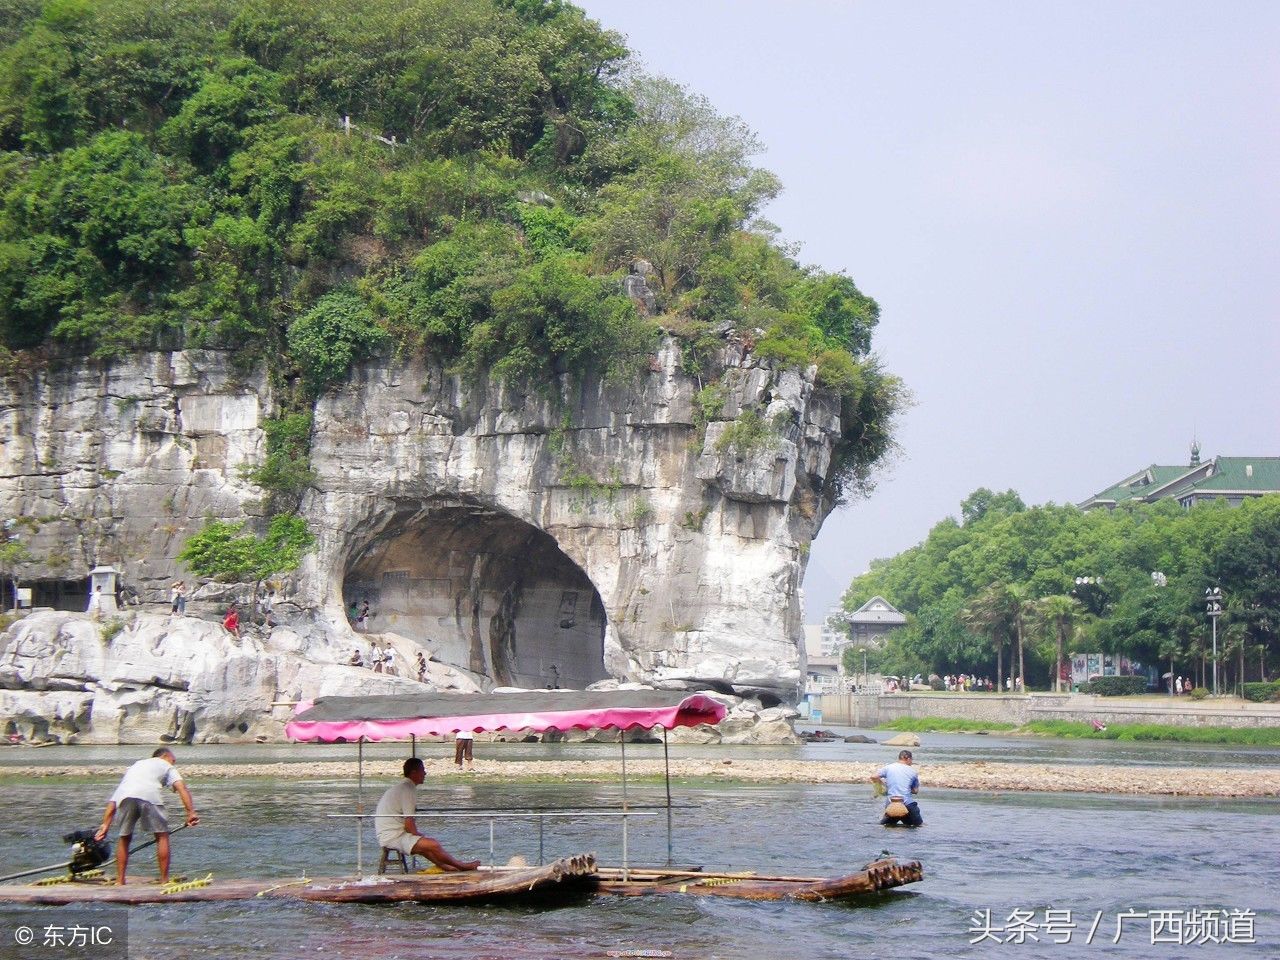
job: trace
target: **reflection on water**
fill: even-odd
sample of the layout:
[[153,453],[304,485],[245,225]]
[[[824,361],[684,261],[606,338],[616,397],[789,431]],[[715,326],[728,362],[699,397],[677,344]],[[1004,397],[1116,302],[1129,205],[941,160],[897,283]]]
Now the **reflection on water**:
[[[925,863],[925,882],[854,906],[748,902],[672,897],[600,899],[549,910],[504,907],[374,906],[255,902],[140,907],[132,911],[133,958],[294,958],[313,955],[351,960],[378,958],[604,958],[611,952],[668,950],[673,957],[780,960],[871,956],[1022,957],[1275,957],[1280,949],[1279,801],[1233,802],[1054,794],[986,794],[929,790],[926,774],[922,804],[928,826],[917,832],[879,828],[869,785],[777,785],[679,790],[676,800],[697,805],[677,812],[672,841],[677,864],[813,875],[846,872],[885,852]],[[308,779],[304,763],[293,780],[242,779],[191,783],[204,823],[174,838],[175,872],[281,877],[346,873],[354,863],[354,830],[324,814],[351,809],[356,791],[352,782]],[[63,859],[62,832],[96,822],[115,778],[85,780],[12,783],[3,787],[7,817],[0,824],[0,872]],[[1110,943],[1118,912],[1197,907],[1255,909],[1258,945],[1152,946],[1147,928],[1130,923],[1118,945]],[[998,920],[1017,910],[1071,910],[1077,918],[1107,917],[1106,943],[1036,944],[969,944],[972,914],[988,908]],[[621,800],[616,786],[590,784],[520,785],[429,783],[421,790],[422,805],[468,807],[609,804]],[[548,854],[593,850],[605,861],[617,862],[621,853],[616,823],[590,820],[547,824]],[[488,856],[488,823],[434,818],[426,821],[445,845],[463,855]],[[666,817],[634,822],[628,843],[634,863],[661,863],[667,859]],[[517,854],[537,860],[536,832],[528,823],[503,821],[495,829],[497,859]],[[206,747],[181,750],[183,760],[262,759],[280,748]],[[950,760],[1001,748],[987,738],[947,736]],[[146,750],[83,748],[75,753],[86,762],[133,760]],[[827,746],[788,748],[787,756],[826,756]],[[661,791],[648,785],[631,793],[632,801],[655,801]],[[145,852],[135,860],[140,874],[155,869]],[[935,737],[925,738],[933,759]]]

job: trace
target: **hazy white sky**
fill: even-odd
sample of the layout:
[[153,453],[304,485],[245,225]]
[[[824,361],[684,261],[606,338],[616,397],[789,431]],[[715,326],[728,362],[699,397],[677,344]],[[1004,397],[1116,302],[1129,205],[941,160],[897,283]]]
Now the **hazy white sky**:
[[802,247],[801,260],[848,272],[883,308],[875,348],[916,394],[898,432],[902,455],[883,470],[873,496],[833,513],[814,544],[805,584],[807,619],[817,621],[867,563],[916,544],[974,488],[1016,489],[1028,503],[1079,501],[1150,463],[1185,463],[1194,432],[1205,455],[1280,455],[1280,292],[1280,2],[863,3],[808,0],[579,0],[592,17],[625,34],[651,70],[683,83],[756,129],[769,149],[760,162],[781,176],[787,191],[765,213]]

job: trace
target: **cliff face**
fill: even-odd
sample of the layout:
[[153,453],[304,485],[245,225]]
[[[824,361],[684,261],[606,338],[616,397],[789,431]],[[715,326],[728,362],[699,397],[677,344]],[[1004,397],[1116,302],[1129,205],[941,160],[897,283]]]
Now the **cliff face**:
[[[350,603],[370,604],[369,632],[393,634],[488,685],[579,687],[611,677],[663,686],[706,687],[790,701],[801,677],[799,586],[808,546],[830,505],[822,495],[840,425],[838,401],[795,371],[777,371],[728,346],[721,409],[705,424],[696,416],[698,381],[680,371],[678,346],[667,341],[642,382],[616,386],[592,381],[526,394],[495,383],[470,384],[420,362],[366,363],[316,405],[312,444],[313,485],[300,511],[318,537],[317,547],[286,585],[281,612],[307,655],[308,636],[346,637]],[[223,353],[189,351],[140,355],[111,365],[56,363],[11,374],[0,387],[0,516],[24,518],[23,536],[36,560],[21,575],[47,597],[59,581],[81,580],[94,563],[113,563],[145,600],[162,602],[168,582],[183,574],[173,558],[206,516],[234,519],[260,512],[261,492],[241,475],[264,455],[263,423],[273,408],[265,373],[236,371]],[[194,598],[225,596],[225,589],[211,585]],[[741,429],[744,409],[757,430]]]

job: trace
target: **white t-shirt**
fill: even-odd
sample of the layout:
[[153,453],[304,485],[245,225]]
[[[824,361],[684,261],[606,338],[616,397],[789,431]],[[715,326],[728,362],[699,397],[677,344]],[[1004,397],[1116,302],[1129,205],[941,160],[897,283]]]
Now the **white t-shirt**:
[[391,846],[396,839],[405,833],[404,826],[404,818],[415,816],[416,802],[416,786],[413,781],[406,777],[388,789],[379,801],[375,811],[375,830],[379,840],[385,846]]
[[474,736],[473,732],[469,731],[460,731],[455,734],[455,739],[460,740],[471,740]]
[[162,757],[151,757],[136,762],[129,767],[110,800],[118,805],[128,798],[134,798],[147,801],[161,808],[164,803],[162,790],[182,781],[182,777],[175,766]]

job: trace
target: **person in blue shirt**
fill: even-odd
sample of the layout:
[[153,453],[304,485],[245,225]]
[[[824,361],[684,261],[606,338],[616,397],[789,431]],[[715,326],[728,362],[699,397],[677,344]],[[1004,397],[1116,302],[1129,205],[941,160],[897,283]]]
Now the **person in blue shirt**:
[[[913,756],[910,750],[901,750],[898,756],[898,761],[887,765],[875,773],[870,779],[873,784],[882,784],[886,790],[885,803],[886,811],[881,821],[882,825],[889,826],[904,825],[910,827],[918,827],[924,824],[917,801],[912,798],[919,792],[919,778],[912,766]],[[900,799],[906,808],[906,814],[890,815],[888,808],[895,798]]]

